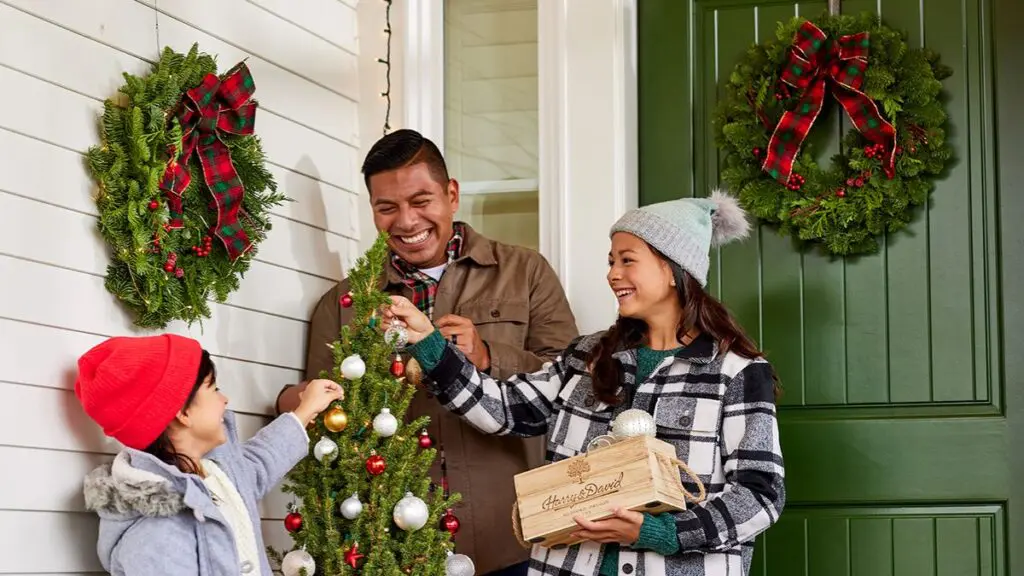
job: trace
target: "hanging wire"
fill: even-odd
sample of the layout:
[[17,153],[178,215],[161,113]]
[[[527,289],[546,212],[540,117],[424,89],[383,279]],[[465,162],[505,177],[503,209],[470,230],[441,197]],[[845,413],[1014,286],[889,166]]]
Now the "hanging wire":
[[387,135],[391,128],[390,124],[391,104],[391,60],[392,30],[390,18],[392,3],[393,0],[384,0],[386,6],[385,15],[386,22],[384,31],[386,38],[386,54],[385,58],[379,58],[377,61],[385,66],[385,90],[380,94],[386,100],[386,109],[383,127],[383,135]]

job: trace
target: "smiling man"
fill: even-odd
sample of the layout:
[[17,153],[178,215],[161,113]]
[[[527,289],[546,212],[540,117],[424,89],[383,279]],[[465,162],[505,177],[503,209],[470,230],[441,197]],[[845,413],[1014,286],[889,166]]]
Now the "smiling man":
[[[430,317],[444,336],[455,343],[478,368],[503,379],[517,373],[539,370],[545,361],[554,359],[578,333],[575,320],[559,280],[545,259],[535,251],[490,240],[464,223],[453,221],[459,205],[459,182],[449,177],[442,155],[433,142],[412,130],[397,130],[378,141],[368,153],[362,168],[377,230],[388,231],[391,262],[387,269],[386,292],[405,296]],[[462,524],[456,539],[457,551],[472,556],[479,574],[525,575],[528,552],[516,542],[509,519],[515,498],[513,475],[544,464],[544,439],[484,436],[420,391],[409,408],[409,417],[430,416],[430,433],[445,451],[449,488],[463,497],[455,512]],[[351,321],[351,309],[340,307],[340,298],[349,291],[345,280],[322,297],[314,311],[309,335],[306,379],[317,378],[321,370],[331,370],[333,359],[326,345],[339,337],[341,326]],[[301,385],[285,387],[278,399],[278,411],[287,411],[297,405]],[[440,480],[439,461],[430,472],[436,483]]]

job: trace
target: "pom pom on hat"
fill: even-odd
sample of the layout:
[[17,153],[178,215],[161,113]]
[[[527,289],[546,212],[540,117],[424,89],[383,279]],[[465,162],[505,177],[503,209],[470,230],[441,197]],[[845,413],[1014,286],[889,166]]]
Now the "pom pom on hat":
[[745,239],[749,234],[751,226],[746,217],[746,213],[740,206],[737,199],[716,188],[707,200],[713,204],[711,215],[712,236],[711,241],[711,246],[720,246],[736,240]]
[[704,286],[710,262],[709,257],[710,248],[748,237],[751,227],[745,212],[734,197],[718,189],[714,189],[708,198],[685,198],[657,203],[628,211],[612,227],[610,233],[623,232],[629,233],[643,240],[666,257],[677,264]]

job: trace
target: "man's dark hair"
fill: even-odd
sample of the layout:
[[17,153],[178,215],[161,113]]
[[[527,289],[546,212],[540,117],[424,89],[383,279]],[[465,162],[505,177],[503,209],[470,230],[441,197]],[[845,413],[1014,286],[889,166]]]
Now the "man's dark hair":
[[399,129],[378,140],[368,152],[361,169],[367,189],[370,190],[370,178],[374,175],[419,163],[425,163],[434,179],[443,186],[448,185],[449,178],[445,162],[441,152],[433,142],[415,130],[407,129]]

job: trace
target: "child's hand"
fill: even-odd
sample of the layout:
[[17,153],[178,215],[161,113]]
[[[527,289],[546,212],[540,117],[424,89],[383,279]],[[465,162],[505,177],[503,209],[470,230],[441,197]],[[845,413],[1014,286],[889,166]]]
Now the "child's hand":
[[344,390],[335,382],[325,379],[316,379],[309,382],[299,394],[301,404],[293,411],[305,426],[322,411],[326,409],[334,400],[344,399]]

